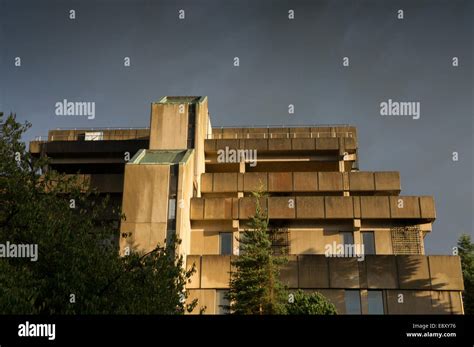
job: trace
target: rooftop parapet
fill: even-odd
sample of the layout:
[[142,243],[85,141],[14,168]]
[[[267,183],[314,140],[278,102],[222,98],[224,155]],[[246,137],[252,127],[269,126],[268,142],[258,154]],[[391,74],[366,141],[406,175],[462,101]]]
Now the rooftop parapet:
[[216,127],[212,129],[212,134],[209,134],[208,139],[261,139],[284,138],[326,138],[347,137],[357,139],[357,131],[354,126],[346,125],[331,125],[307,126],[279,126],[257,127],[246,126],[236,127]]
[[120,140],[143,139],[148,139],[150,134],[150,129],[146,128],[80,128],[78,129],[61,129],[49,130],[47,138],[38,137],[34,140],[41,141],[88,141],[111,140]]

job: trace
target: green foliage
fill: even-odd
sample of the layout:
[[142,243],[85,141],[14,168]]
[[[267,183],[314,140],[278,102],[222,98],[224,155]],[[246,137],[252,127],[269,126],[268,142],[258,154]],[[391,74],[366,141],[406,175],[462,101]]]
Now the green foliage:
[[[29,123],[19,124],[13,114],[5,119],[0,115],[0,243],[29,244],[38,244],[38,261],[32,261],[28,258],[0,258],[0,314],[103,314],[107,313],[130,314],[179,314],[195,308],[197,301],[187,304],[183,301],[187,296],[184,286],[195,270],[184,271],[183,257],[174,255],[179,241],[175,239],[164,247],[158,246],[147,254],[133,253],[126,257],[120,257],[115,244],[105,241],[113,239],[118,232],[111,224],[114,218],[103,218],[111,214],[120,219],[119,211],[111,210],[108,199],[100,196],[95,192],[87,190],[75,175],[71,177],[42,169],[48,164],[45,158],[35,159],[26,149],[21,137],[29,127]],[[73,200],[76,208],[70,208]]]
[[461,259],[462,270],[464,282],[465,289],[463,293],[463,302],[464,306],[465,314],[474,314],[474,243],[472,243],[470,235],[462,234],[458,240],[458,253]]
[[260,191],[253,193],[256,201],[256,213],[251,219],[249,229],[245,230],[239,238],[240,254],[232,263],[235,270],[232,274],[230,282],[230,289],[227,297],[230,302],[230,311],[235,314],[281,314],[285,313],[285,305],[284,307],[285,295],[284,288],[279,279],[280,266],[286,262],[286,258],[273,256],[272,245],[268,230],[268,219],[265,211],[262,210],[260,200],[265,197],[264,193]]
[[184,261],[182,256],[176,257],[176,250],[179,240],[173,240],[164,247],[158,247],[149,253],[140,255],[135,253],[125,258],[120,271],[115,273],[115,277],[109,277],[108,282],[98,293],[101,298],[107,297],[106,306],[112,308],[112,312],[126,314],[131,312],[141,314],[155,313],[164,314],[181,314],[192,311],[197,304],[197,299],[190,304],[185,304],[187,294],[184,290],[186,284],[195,271],[194,267],[187,271],[183,271]]
[[299,290],[294,293],[289,293],[289,299],[286,305],[287,314],[294,315],[336,315],[337,313],[335,306],[331,303],[321,294],[317,292],[310,293],[308,294],[301,290]]

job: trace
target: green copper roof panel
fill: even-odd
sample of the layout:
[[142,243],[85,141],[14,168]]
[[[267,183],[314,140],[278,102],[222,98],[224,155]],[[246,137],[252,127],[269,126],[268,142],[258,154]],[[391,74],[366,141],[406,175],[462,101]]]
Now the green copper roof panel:
[[197,96],[166,96],[161,99],[158,103],[181,104],[192,104],[202,102],[207,97]]
[[134,164],[176,164],[187,161],[193,150],[143,150],[138,153],[132,158],[131,163]]

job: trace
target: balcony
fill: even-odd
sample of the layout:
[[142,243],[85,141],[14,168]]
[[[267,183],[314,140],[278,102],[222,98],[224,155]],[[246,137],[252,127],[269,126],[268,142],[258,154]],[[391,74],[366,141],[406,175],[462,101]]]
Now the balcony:
[[[335,305],[339,314],[346,314],[345,289],[360,291],[361,314],[368,314],[368,290],[383,290],[384,314],[463,314],[461,292],[464,288],[459,257],[451,256],[369,256],[360,262],[353,258],[327,258],[323,256],[288,256],[289,263],[281,270],[280,279],[291,290],[298,288],[320,292]],[[216,289],[227,290],[232,270],[230,256],[201,256],[191,255],[186,257],[188,270],[195,263],[196,271],[187,287],[191,299],[198,298],[201,306],[207,306],[206,314],[218,313],[217,306]],[[197,308],[193,313],[200,313]]]
[[[341,288],[353,289],[357,288],[378,289],[421,290],[463,290],[464,286],[461,271],[460,257],[455,256],[433,255],[432,256],[414,255],[367,255],[364,261],[359,261],[355,258],[333,258],[322,255],[295,255],[286,257],[290,260],[281,273],[281,280],[290,288],[318,289]],[[231,256],[213,255],[187,255],[187,266],[196,265],[196,271],[188,288],[228,288],[231,270]]]
[[295,138],[239,139],[205,139],[205,153],[215,153],[221,150],[232,149],[237,149],[256,150],[260,152],[273,152],[296,151],[315,152],[313,151],[326,152],[330,152],[343,153],[341,152],[355,153],[357,146],[356,139],[351,137],[329,137],[325,138]]
[[[260,205],[268,209],[269,219],[277,219],[342,220],[347,219],[388,220],[408,220],[418,223],[433,222],[436,217],[434,199],[428,196],[317,196],[280,196],[263,198]],[[246,220],[255,214],[255,198],[251,197],[241,198],[191,198],[191,220],[228,220],[235,219]]]
[[383,195],[398,195],[400,192],[400,177],[398,172],[281,172],[255,172],[241,173],[232,172],[228,173],[205,173],[201,175],[201,190],[203,194],[210,193],[216,194],[221,193],[251,192],[255,191],[262,187],[265,191],[272,192],[300,193],[321,192],[339,192],[348,191],[352,194],[357,195],[370,194]]

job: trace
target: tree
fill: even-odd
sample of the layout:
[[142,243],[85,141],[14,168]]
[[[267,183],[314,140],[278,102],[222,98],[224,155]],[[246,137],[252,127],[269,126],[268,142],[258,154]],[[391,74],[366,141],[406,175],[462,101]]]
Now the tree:
[[230,303],[228,310],[235,314],[285,314],[285,307],[284,303],[286,299],[284,288],[279,279],[280,266],[287,261],[285,257],[276,257],[272,251],[272,243],[269,234],[267,213],[261,208],[261,199],[267,197],[261,190],[253,193],[256,204],[256,211],[249,224],[249,228],[245,230],[238,239],[240,246],[240,255],[231,263],[235,270],[231,275],[230,288],[227,297]]
[[[191,278],[194,268],[187,271],[183,268],[183,258],[174,254],[180,240],[174,239],[163,247],[159,245],[147,254],[134,253],[126,257],[120,257],[116,245],[105,242],[118,232],[104,215],[112,213],[120,217],[120,211],[111,211],[108,199],[99,196],[97,192],[87,190],[77,176],[67,176],[50,170],[42,172],[47,163],[47,158],[34,159],[26,149],[21,137],[29,127],[30,123],[20,124],[16,121],[16,116],[11,114],[6,119],[0,115],[0,314],[81,314],[130,313],[180,314],[195,308],[197,301],[186,304],[187,293],[184,286]],[[8,245],[23,245],[33,253],[37,248],[37,261],[31,258],[8,257],[6,253]]]
[[464,306],[465,314],[474,314],[474,245],[471,241],[470,235],[464,234],[459,237],[458,242],[458,253],[461,259],[461,263],[465,289],[463,293],[463,302]]
[[286,305],[287,314],[294,315],[336,315],[337,313],[335,306],[331,303],[321,294],[317,292],[310,293],[308,294],[301,290],[299,290],[294,293],[289,293],[289,299]]

